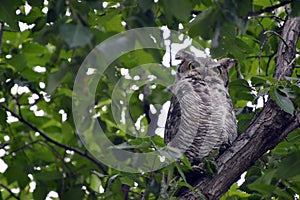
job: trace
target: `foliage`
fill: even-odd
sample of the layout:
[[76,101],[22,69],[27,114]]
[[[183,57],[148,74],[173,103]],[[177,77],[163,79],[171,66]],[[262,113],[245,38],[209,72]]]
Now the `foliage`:
[[[164,169],[150,173],[132,174],[118,171],[102,164],[86,152],[76,133],[72,115],[72,88],[76,74],[86,55],[98,44],[113,35],[133,28],[154,26],[159,27],[164,26],[188,35],[201,44],[202,50],[209,49],[212,58],[231,57],[239,61],[238,67],[230,69],[230,92],[237,114],[239,134],[245,130],[255,114],[260,111],[261,103],[271,98],[287,113],[293,114],[300,102],[300,88],[297,69],[292,77],[279,82],[272,77],[274,71],[280,32],[287,16],[284,7],[290,1],[260,0],[227,0],[219,1],[205,0],[201,1],[193,0],[112,0],[108,1],[84,0],[2,0],[0,7],[0,20],[4,26],[4,31],[0,38],[1,49],[0,62],[0,159],[9,167],[0,174],[0,199],[45,199],[50,191],[55,191],[61,199],[123,199],[127,196],[131,199],[157,199],[164,196],[171,199],[181,186],[190,187],[185,182],[181,172],[189,169],[188,163],[182,166],[175,163]],[[300,192],[300,173],[299,169],[300,151],[299,129],[290,134],[287,139],[266,154],[247,172],[244,183],[240,186],[235,184],[221,199],[291,199]],[[100,115],[97,119],[105,131],[109,139],[115,144],[128,144],[135,145],[135,152],[149,152],[155,145],[163,147],[163,139],[157,135],[149,138],[136,139],[126,134],[126,130],[118,128],[114,120],[110,108],[112,91],[119,79],[123,77],[122,70],[129,69],[144,63],[161,62],[165,52],[146,50],[141,50],[123,55],[112,64],[98,84],[95,106]],[[140,120],[141,127],[145,127],[149,122],[145,113],[145,105],[163,105],[171,96],[168,88],[158,85],[154,87],[140,87],[132,93],[130,100],[130,110],[134,122]],[[162,172],[169,175],[169,189],[160,195]],[[291,4],[293,17],[300,12],[299,2],[293,0]],[[181,178],[175,178],[169,172],[174,170],[179,172]],[[175,66],[162,68],[171,75]],[[28,29],[20,30],[22,24],[28,25]],[[144,94],[144,101],[139,98],[140,94]],[[146,95],[144,88],[150,90]],[[296,59],[296,65],[300,64]]]

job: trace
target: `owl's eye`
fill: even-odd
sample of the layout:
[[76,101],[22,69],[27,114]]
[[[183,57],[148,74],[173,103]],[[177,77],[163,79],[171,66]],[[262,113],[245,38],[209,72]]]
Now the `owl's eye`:
[[217,74],[219,77],[222,73],[222,71],[220,67],[218,65],[217,70]]
[[191,70],[195,69],[195,66],[194,65],[190,63],[189,66],[190,71]]

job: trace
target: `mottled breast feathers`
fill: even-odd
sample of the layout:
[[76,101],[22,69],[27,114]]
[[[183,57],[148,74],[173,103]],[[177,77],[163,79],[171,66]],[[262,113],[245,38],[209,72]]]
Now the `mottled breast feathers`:
[[207,156],[213,151],[220,148],[223,145],[230,145],[237,136],[237,129],[236,120],[231,100],[228,91],[228,68],[237,62],[235,60],[226,58],[217,62],[209,58],[196,57],[185,51],[179,51],[175,57],[181,60],[178,69],[176,80],[173,86],[173,93],[166,123],[164,136],[165,144],[180,149],[187,156],[191,163],[197,163]]

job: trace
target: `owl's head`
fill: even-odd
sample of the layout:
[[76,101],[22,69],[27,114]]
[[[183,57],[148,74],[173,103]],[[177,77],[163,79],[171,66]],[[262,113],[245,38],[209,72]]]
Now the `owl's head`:
[[177,73],[178,73],[178,77],[182,77],[182,75],[185,76],[185,74],[189,74],[195,72],[196,72],[202,76],[203,80],[204,80],[206,76],[220,77],[223,81],[224,82],[224,86],[227,87],[229,79],[228,74],[228,69],[232,66],[238,63],[237,62],[237,61],[233,59],[228,58],[224,58],[218,61],[217,62],[210,58],[198,57],[197,57],[190,53],[184,50],[181,50],[176,54],[175,59],[178,59],[182,61],[179,65]]

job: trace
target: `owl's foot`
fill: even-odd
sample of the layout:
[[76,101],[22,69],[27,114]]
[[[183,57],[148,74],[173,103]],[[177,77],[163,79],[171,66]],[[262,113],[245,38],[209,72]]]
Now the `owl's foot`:
[[205,164],[201,162],[202,163],[196,164],[198,165],[193,165],[191,166],[193,171],[200,174],[201,173],[202,174],[205,170]]

